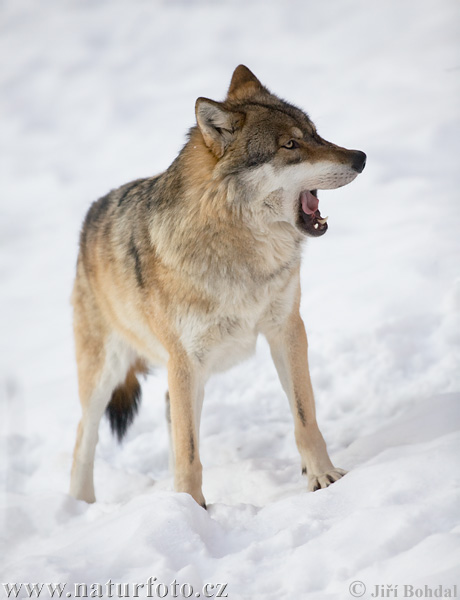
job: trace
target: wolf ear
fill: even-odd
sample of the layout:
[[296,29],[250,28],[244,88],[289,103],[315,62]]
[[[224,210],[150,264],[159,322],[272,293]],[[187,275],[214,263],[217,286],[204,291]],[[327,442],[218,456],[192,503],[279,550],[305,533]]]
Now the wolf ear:
[[235,137],[237,131],[241,125],[243,120],[243,115],[232,111],[228,111],[222,104],[205,98],[198,98],[196,102],[195,112],[198,126],[203,136],[206,145],[218,158],[222,157],[226,149]]
[[233,73],[227,97],[237,99],[247,99],[249,98],[258,92],[263,91],[267,91],[254,74],[244,65],[239,65]]

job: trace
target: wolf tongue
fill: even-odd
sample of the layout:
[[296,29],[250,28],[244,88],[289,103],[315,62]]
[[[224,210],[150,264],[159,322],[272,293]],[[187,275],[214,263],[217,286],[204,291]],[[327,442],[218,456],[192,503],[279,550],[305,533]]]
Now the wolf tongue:
[[301,191],[300,198],[303,212],[307,214],[311,214],[315,213],[318,209],[319,201],[317,197],[313,195],[310,191]]

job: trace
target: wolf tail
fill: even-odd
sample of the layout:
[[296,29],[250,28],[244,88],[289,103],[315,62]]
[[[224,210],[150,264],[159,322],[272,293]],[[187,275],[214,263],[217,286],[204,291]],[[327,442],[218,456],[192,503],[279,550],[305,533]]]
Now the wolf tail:
[[135,368],[131,367],[127,374],[125,382],[114,389],[111,399],[106,409],[106,414],[109,420],[111,428],[113,434],[117,436],[119,443],[123,440],[128,428],[132,423],[139,409],[141,398],[141,387],[137,378]]

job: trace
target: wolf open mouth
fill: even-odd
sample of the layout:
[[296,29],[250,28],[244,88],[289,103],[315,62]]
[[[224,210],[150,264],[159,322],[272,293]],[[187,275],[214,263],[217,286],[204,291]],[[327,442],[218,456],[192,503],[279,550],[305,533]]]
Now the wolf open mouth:
[[300,193],[299,200],[299,226],[302,231],[311,236],[317,237],[323,235],[328,230],[327,217],[323,219],[318,208],[319,203],[317,195],[317,190],[305,190]]

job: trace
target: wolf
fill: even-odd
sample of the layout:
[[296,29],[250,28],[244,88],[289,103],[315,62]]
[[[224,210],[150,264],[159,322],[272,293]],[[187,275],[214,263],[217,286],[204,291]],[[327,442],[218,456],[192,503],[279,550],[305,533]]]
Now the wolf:
[[167,415],[172,441],[175,491],[189,493],[199,505],[206,507],[202,489],[202,467],[199,451],[199,430],[205,383],[212,373],[227,369],[254,352],[257,336],[264,335],[293,414],[295,440],[300,454],[302,474],[307,476],[310,491],[328,487],[347,472],[333,466],[315,416],[315,403],[309,371],[307,336],[299,311],[301,247],[306,238],[323,236],[328,228],[327,218],[321,217],[317,190],[338,188],[351,182],[365,168],[366,156],[362,151],[345,149],[323,139],[306,113],[270,92],[245,65],[235,68],[225,101],[220,102],[201,97],[195,102],[196,124],[189,131],[188,140],[169,168],[157,176],[134,180],[92,203],[81,230],[76,276],[72,296],[77,367],[82,416],[78,427],[71,476],[70,494],[76,498],[94,503],[93,467],[100,420],[106,411],[113,431],[121,441],[138,408],[141,391],[138,376],[154,365],[168,367]]

